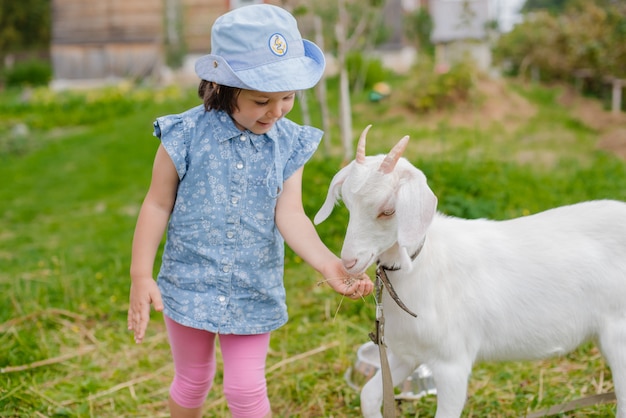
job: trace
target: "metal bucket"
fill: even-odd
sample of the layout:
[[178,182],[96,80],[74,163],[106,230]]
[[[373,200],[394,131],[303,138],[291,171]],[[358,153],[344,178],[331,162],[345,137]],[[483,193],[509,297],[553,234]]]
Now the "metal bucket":
[[[367,342],[359,347],[357,351],[357,358],[353,366],[349,367],[344,376],[346,381],[349,386],[358,391],[362,388],[365,383],[377,372],[380,367],[380,356],[378,348],[373,342]],[[427,395],[432,395],[437,393],[431,371],[426,365],[422,364],[408,377],[401,384],[397,386],[401,391],[394,396],[399,400],[415,400]]]

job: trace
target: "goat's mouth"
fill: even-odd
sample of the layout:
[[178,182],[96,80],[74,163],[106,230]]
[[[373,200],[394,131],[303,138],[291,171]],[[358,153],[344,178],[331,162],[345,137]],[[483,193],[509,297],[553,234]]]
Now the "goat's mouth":
[[344,266],[349,274],[354,275],[359,275],[365,272],[375,261],[375,254],[369,254],[369,255],[361,257],[350,258],[342,257],[342,261]]

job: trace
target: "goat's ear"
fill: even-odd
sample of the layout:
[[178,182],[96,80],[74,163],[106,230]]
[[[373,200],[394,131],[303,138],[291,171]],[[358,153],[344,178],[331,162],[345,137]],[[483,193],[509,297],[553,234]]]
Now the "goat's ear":
[[403,268],[411,269],[411,264],[408,251],[415,251],[425,238],[427,230],[431,223],[436,212],[437,204],[437,198],[429,187],[425,175],[419,170],[415,168],[404,172],[401,178],[401,184],[397,193],[396,208],[398,244],[403,254]]
[[339,199],[339,193],[342,186],[348,176],[352,164],[349,165],[341,169],[333,178],[330,184],[325,201],[317,213],[314,218],[314,224],[316,225],[324,221],[331,213],[335,204]]

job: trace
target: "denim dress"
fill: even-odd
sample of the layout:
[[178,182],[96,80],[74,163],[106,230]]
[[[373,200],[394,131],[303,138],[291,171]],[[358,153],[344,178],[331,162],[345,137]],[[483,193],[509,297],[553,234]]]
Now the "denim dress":
[[308,126],[301,126],[287,119],[280,119],[267,134],[259,135],[237,129],[229,115],[220,111],[206,111],[202,105],[180,114],[161,117],[154,122],[154,135],[158,137],[176,167],[179,183],[173,211],[170,217],[160,270],[157,279],[165,307],[164,314],[183,325],[216,333],[246,335],[270,332],[282,326],[288,319],[283,280],[284,260],[284,241],[275,224],[275,206],[285,181],[313,155],[321,140],[322,131]]

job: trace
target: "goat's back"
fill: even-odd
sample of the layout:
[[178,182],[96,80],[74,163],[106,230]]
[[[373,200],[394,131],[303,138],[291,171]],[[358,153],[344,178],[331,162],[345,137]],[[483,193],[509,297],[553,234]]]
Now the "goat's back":
[[[436,347],[444,340],[449,347],[468,346],[478,359],[530,359],[568,352],[585,340],[595,337],[612,322],[626,317],[626,203],[605,200],[587,202],[553,209],[534,215],[506,221],[468,220],[437,215],[430,226],[424,247],[415,262],[412,274],[400,271],[393,274],[393,281],[398,293],[408,306],[418,314],[418,318],[411,321],[387,321],[387,331],[394,350],[412,352],[411,348],[393,347],[395,339],[404,342],[411,333],[415,338],[413,344],[423,345],[429,338]],[[403,314],[387,299],[384,307]]]

